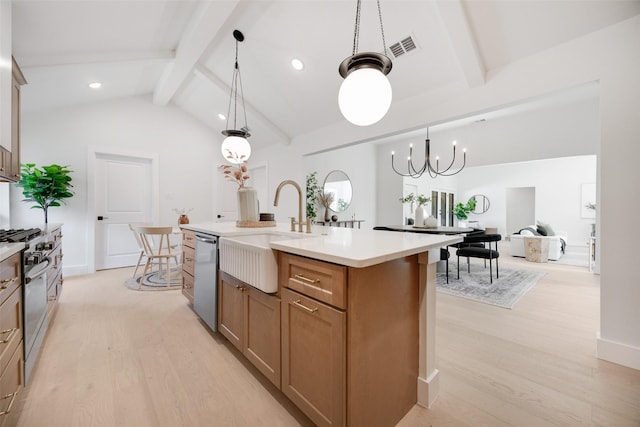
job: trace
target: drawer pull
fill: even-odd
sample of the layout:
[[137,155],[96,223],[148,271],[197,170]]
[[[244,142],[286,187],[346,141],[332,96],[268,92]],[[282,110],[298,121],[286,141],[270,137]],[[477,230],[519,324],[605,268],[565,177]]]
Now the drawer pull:
[[[0,280],[0,284],[5,285],[7,285],[12,282],[18,279],[18,276],[15,276],[15,277],[7,279]],[[2,289],[6,289],[7,286],[3,286]]]
[[294,277],[296,279],[307,282],[313,284],[319,283],[320,281],[320,279],[311,279],[299,274],[295,274]]
[[0,344],[9,343],[7,342],[11,341],[13,333],[19,329],[17,328],[11,328],[13,329],[8,329],[1,331],[0,330],[0,335],[2,335],[9,334],[9,335],[6,339],[2,340],[0,340]]
[[245,290],[244,286],[238,285],[237,285],[234,287],[240,291],[240,292],[244,292]]
[[185,261],[187,262],[191,262],[194,260],[191,258],[185,258]]
[[8,415],[10,412],[16,396],[17,396],[18,392],[17,390],[16,392],[6,395],[1,398],[3,400],[9,398],[11,398],[11,400],[6,410],[1,412],[0,411],[0,416]]
[[291,303],[293,305],[303,309],[310,313],[314,313],[318,311],[318,308],[310,308],[306,306],[301,303],[301,300],[297,300]]

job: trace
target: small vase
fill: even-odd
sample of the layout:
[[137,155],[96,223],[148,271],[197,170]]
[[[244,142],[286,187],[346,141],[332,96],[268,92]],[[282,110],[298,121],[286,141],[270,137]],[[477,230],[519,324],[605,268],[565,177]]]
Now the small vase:
[[240,187],[237,192],[238,208],[238,220],[245,222],[259,222],[259,205],[257,191],[250,187]]
[[185,214],[180,214],[179,218],[178,219],[178,224],[180,225],[185,224],[189,224],[189,219],[187,215]]
[[328,206],[325,206],[324,219],[325,222],[330,222],[331,220],[330,210]]
[[424,226],[425,214],[424,210],[422,206],[418,206],[415,211],[415,216],[414,225],[419,226]]
[[426,218],[424,222],[425,226],[431,228],[435,228],[438,226],[438,222],[436,218],[432,216],[430,216]]

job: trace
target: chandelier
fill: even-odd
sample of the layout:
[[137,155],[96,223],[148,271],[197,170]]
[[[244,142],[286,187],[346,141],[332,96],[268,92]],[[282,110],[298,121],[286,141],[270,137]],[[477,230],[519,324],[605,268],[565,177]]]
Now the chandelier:
[[453,141],[453,153],[451,162],[447,167],[441,170],[439,167],[439,156],[436,156],[435,161],[435,168],[432,164],[430,156],[430,147],[429,130],[427,127],[427,137],[425,141],[425,156],[423,165],[417,169],[415,166],[412,158],[413,144],[410,144],[409,149],[409,155],[407,159],[407,173],[400,172],[395,166],[394,157],[394,151],[391,152],[391,163],[393,171],[399,175],[405,177],[420,178],[426,171],[430,177],[435,178],[438,176],[452,176],[457,174],[463,170],[466,164],[466,148],[463,149],[463,159],[462,166],[458,169],[451,170],[456,160],[456,141]]
[[339,67],[339,74],[345,79],[340,87],[338,99],[340,111],[349,122],[359,126],[367,126],[375,123],[384,117],[390,106],[392,98],[392,91],[391,86],[386,76],[392,70],[392,63],[390,58],[385,55],[387,51],[381,14],[380,1],[377,0],[378,12],[382,37],[383,53],[369,52],[358,53],[359,45],[361,5],[361,0],[357,0],[357,4],[352,55],[342,61]]
[[[235,61],[231,85],[231,90],[227,115],[226,128],[228,128],[221,133],[226,136],[221,146],[222,155],[231,163],[238,164],[246,162],[250,156],[251,152],[251,148],[247,139],[250,135],[247,123],[242,84],[238,59],[238,43],[244,41],[244,35],[238,30],[234,30],[233,35],[236,41],[235,57]],[[238,92],[240,92],[240,99],[245,125],[241,128],[237,130],[237,122]],[[233,129],[229,128],[230,119],[233,113]]]

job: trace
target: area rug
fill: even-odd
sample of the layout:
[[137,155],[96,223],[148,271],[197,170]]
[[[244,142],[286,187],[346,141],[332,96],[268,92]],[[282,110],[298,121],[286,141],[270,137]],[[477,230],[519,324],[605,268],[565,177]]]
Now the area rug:
[[496,280],[494,268],[493,283],[490,283],[489,268],[480,263],[471,263],[471,273],[467,273],[466,261],[460,268],[460,279],[457,279],[457,268],[455,262],[449,262],[449,283],[446,282],[446,275],[444,271],[437,273],[437,290],[444,293],[465,298],[484,303],[511,309],[535,284],[546,273],[536,271],[499,268],[500,277]]
[[171,277],[170,286],[167,286],[167,281],[164,272],[161,274],[157,271],[147,273],[143,280],[141,288],[140,285],[141,275],[134,278],[130,278],[125,281],[125,286],[130,289],[146,291],[150,291],[173,290],[182,288],[182,276],[180,268],[172,268],[170,271]]

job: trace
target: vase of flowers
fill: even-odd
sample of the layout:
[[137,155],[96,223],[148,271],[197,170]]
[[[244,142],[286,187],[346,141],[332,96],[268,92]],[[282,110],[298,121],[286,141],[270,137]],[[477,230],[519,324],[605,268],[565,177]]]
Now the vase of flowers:
[[237,198],[238,208],[238,222],[259,222],[259,205],[257,191],[253,188],[246,185],[246,181],[250,179],[246,165],[246,161],[235,165],[221,165],[220,169],[224,175],[226,180],[235,182],[238,186]]
[[321,191],[318,195],[318,200],[324,207],[324,222],[330,222],[331,218],[330,209],[329,207],[334,200],[335,194],[331,192],[327,192]]
[[411,207],[413,211],[414,204],[417,205],[415,209],[414,216],[414,225],[419,226],[423,226],[428,216],[427,215],[423,206],[427,205],[430,201],[430,198],[422,194],[415,195],[412,193],[410,193],[404,197],[399,199],[403,203],[411,203]]

